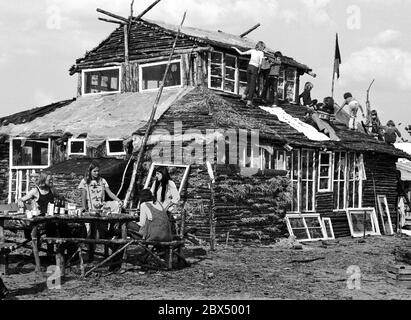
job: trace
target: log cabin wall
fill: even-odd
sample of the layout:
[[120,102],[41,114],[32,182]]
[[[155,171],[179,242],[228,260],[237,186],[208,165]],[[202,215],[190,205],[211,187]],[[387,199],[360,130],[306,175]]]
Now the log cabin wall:
[[9,157],[9,143],[7,142],[3,142],[5,143],[0,143],[0,203],[2,202],[7,203],[8,199],[9,179],[9,166],[10,162]]
[[[396,202],[397,192],[397,170],[396,166],[397,158],[395,157],[383,154],[377,154],[365,153],[364,158],[367,179],[363,185],[363,207],[375,207],[379,221],[381,231],[382,233],[382,223],[378,209],[378,205],[376,202],[376,196],[381,195],[386,195],[392,223],[395,227],[397,224]],[[375,193],[374,190],[374,182],[375,184]],[[396,228],[392,227],[395,231]]]

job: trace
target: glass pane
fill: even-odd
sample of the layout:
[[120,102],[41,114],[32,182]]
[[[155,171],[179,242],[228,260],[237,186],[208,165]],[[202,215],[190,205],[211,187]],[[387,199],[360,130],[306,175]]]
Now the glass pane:
[[302,206],[301,210],[303,211],[307,210],[307,182],[302,182],[301,186],[302,188]]
[[314,152],[310,151],[309,151],[308,155],[309,159],[308,168],[308,177],[311,181],[313,179],[314,175]]
[[117,141],[109,141],[109,152],[112,153],[122,153],[124,152],[124,148],[123,141],[119,140],[115,140]]
[[320,177],[329,177],[329,172],[330,168],[327,166],[328,167],[322,166],[320,168]]
[[333,199],[334,209],[338,209],[339,208],[338,203],[339,205],[339,197],[338,182],[334,182],[334,186]]
[[339,188],[339,209],[345,209],[344,196],[345,183],[344,182],[340,182],[339,185],[340,185]]
[[291,82],[295,81],[296,77],[296,73],[294,69],[287,69],[286,72],[286,77],[287,81],[291,81]]
[[226,79],[229,79],[234,81],[235,79],[235,69],[226,68],[226,73],[225,75]]
[[[142,76],[143,82],[142,84],[143,90],[159,88],[163,79],[166,70],[167,64],[163,64],[157,65],[152,66],[142,67]],[[180,62],[171,63],[164,86],[166,87],[177,86],[181,85],[181,77]]]
[[239,74],[239,81],[245,83],[247,83],[247,73],[242,71],[240,71]]
[[327,179],[321,178],[320,181],[320,189],[323,190],[327,190],[329,186],[328,184],[329,180],[327,177]]
[[298,211],[298,184],[295,180],[293,183],[293,211]]
[[84,80],[84,94],[93,93],[108,92],[115,91],[119,91],[119,69],[115,69],[113,70],[107,70],[93,71],[85,72],[84,75],[85,79]]
[[211,55],[211,63],[222,64],[223,58],[223,57],[222,53],[216,52],[212,52]]
[[285,88],[286,96],[286,100],[292,102],[295,100],[295,83],[293,82],[287,82],[286,85],[286,90]]
[[332,236],[332,231],[330,221],[328,220],[324,220],[324,224],[326,232],[328,238],[332,238],[333,234]]
[[85,142],[81,141],[72,141],[71,144],[71,153],[76,153],[74,154],[80,153],[78,154],[86,152],[85,151]]
[[321,224],[319,220],[319,218],[313,217],[305,217],[305,221],[306,223],[308,228],[321,228]]
[[322,239],[324,237],[323,234],[322,229],[320,228],[316,228],[314,229],[310,229],[308,230],[310,235],[311,239]]
[[222,84],[222,80],[221,78],[211,77],[211,82],[210,86],[213,88],[221,89]]
[[294,236],[295,236],[297,240],[304,240],[309,239],[307,234],[307,230],[305,229],[300,229],[296,230],[293,230]]
[[303,223],[303,218],[289,218],[290,224],[292,228],[292,229],[297,228],[305,228],[304,221]]
[[247,86],[246,84],[241,84],[240,82],[239,87],[239,93],[240,95],[244,94],[245,91]]
[[241,58],[239,60],[239,69],[243,70],[247,70],[249,62],[249,59],[245,59]]
[[312,211],[314,209],[314,205],[313,198],[314,192],[313,188],[314,186],[314,182],[310,181],[309,183],[308,181],[308,205],[307,209],[308,211]]
[[212,65],[211,68],[211,76],[223,77],[222,76],[222,69],[220,65]]
[[329,165],[330,161],[330,154],[326,153],[321,153],[320,156],[320,164],[325,165]]
[[226,91],[233,92],[234,94],[235,90],[235,82],[229,81],[225,81],[224,86],[224,90]]
[[226,67],[236,68],[236,58],[233,56],[226,55],[225,61]]
[[[354,213],[351,213],[352,223],[354,232],[364,232],[364,212],[358,212]],[[365,230],[368,231],[372,232],[373,231],[371,218],[371,214],[367,211],[366,216]]]
[[12,143],[13,149],[12,162],[14,166],[48,166],[48,140],[42,139],[31,140],[29,139],[14,139]]

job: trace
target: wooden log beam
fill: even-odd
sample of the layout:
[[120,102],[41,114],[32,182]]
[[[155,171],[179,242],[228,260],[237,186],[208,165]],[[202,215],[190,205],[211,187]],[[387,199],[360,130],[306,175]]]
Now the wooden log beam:
[[259,23],[257,24],[239,36],[242,38],[249,34],[253,31],[259,27],[260,27],[261,24]]
[[136,21],[140,19],[155,6],[162,0],[157,0],[148,7],[141,13],[135,18],[132,20],[136,20]]
[[123,17],[109,12],[101,9],[99,8],[97,8],[96,11],[98,12],[106,15],[119,20],[124,22],[124,23],[128,24],[129,20]]
[[112,23],[116,24],[125,25],[125,23],[120,21],[108,19],[103,18],[99,17],[98,16],[98,20],[100,20],[105,22]]

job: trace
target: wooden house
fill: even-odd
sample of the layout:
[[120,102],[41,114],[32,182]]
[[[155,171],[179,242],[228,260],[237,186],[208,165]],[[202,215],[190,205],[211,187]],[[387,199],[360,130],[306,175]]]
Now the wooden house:
[[[336,236],[350,236],[350,231],[346,211],[351,208],[376,207],[375,194],[385,194],[395,224],[396,164],[398,158],[410,158],[407,154],[387,144],[377,141],[363,133],[350,131],[344,123],[333,121],[329,123],[340,139],[332,140],[307,119],[308,109],[299,105],[300,76],[310,72],[310,68],[288,57],[283,57],[278,89],[281,105],[277,108],[262,105],[250,110],[238,98],[246,86],[247,58],[236,53],[231,46],[244,50],[255,47],[256,42],[246,38],[229,34],[184,27],[178,40],[144,160],[143,168],[139,175],[139,189],[144,185],[148,170],[153,162],[180,164],[190,164],[190,171],[183,196],[191,215],[188,223],[197,230],[197,235],[206,239],[209,232],[210,190],[206,161],[213,163],[216,178],[215,207],[217,240],[231,239],[241,241],[269,241],[287,234],[284,212],[309,216],[315,213],[325,218],[331,218]],[[0,119],[0,200],[12,202],[28,191],[31,173],[45,169],[56,175],[58,185],[72,201],[80,202],[76,188],[88,161],[95,159],[118,174],[110,177],[109,184],[117,186],[132,152],[138,150],[167,62],[176,33],[177,27],[158,22],[140,20],[133,25],[130,32],[127,64],[125,55],[123,27],[119,27],[104,41],[76,62],[69,74],[78,76],[78,96],[74,99],[31,110]],[[287,205],[275,203],[260,186],[270,186],[273,177],[277,177],[278,192],[292,195]],[[248,186],[242,201],[235,195],[241,186]],[[274,55],[274,50],[269,49],[268,55]]]

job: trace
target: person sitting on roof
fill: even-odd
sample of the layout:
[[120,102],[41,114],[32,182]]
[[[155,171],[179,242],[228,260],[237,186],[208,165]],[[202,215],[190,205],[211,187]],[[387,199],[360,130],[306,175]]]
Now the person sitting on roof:
[[348,92],[344,94],[344,101],[340,109],[341,111],[347,104],[349,107],[349,113],[350,117],[349,124],[349,129],[352,130],[357,130],[358,128],[357,117],[358,109],[360,109],[362,113],[362,117],[366,117],[365,116],[363,108],[359,102],[355,99],[353,97],[351,93]]
[[372,110],[371,113],[371,119],[368,119],[366,123],[366,127],[370,128],[370,131],[369,131],[374,137],[380,141],[384,141],[382,131],[382,125],[380,121],[376,110]]
[[302,105],[305,106],[311,106],[316,105],[318,101],[316,100],[312,100],[311,97],[311,92],[314,86],[313,85],[311,82],[306,82],[303,93],[299,96],[300,103],[301,103],[301,99],[303,100]]
[[[263,63],[262,69],[264,82],[263,90],[261,96],[263,103],[270,102],[274,103],[273,107],[278,105],[278,80],[280,73],[281,62],[282,54],[279,50],[274,54],[275,60],[270,60],[266,57]],[[269,98],[267,100],[267,93],[269,92],[273,94],[273,100],[271,100],[271,94],[269,94]]]
[[320,109],[320,111],[322,111],[331,115],[333,115],[335,111],[334,104],[334,99],[331,97],[328,97],[324,98],[322,106]]
[[397,129],[395,124],[393,120],[389,120],[386,127],[384,127],[384,132],[385,130],[384,136],[385,142],[389,144],[393,144],[396,142],[397,136],[401,138],[401,134],[399,130]]
[[241,55],[251,55],[251,56],[247,70],[247,87],[242,97],[242,101],[243,100],[247,99],[247,106],[253,106],[253,100],[256,89],[257,80],[260,69],[263,61],[264,55],[264,51],[266,47],[264,42],[259,41],[254,49],[249,50],[244,52],[240,51],[237,47],[231,47],[234,49]]

